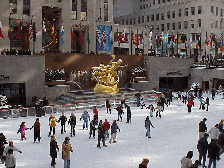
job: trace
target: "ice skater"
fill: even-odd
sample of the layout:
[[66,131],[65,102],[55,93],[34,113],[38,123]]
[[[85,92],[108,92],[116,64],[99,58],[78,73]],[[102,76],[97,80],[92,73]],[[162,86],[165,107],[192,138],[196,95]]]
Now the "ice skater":
[[34,129],[34,144],[37,138],[38,139],[39,143],[41,138],[40,135],[40,125],[39,118],[37,118],[35,123],[34,124],[30,129],[30,131],[33,127]]
[[18,131],[16,132],[18,133],[16,134],[21,133],[21,140],[26,139],[25,135],[25,131],[29,129],[30,128],[26,128],[25,123],[26,122],[22,122]]
[[141,105],[141,109],[143,109],[144,106],[146,109],[146,106],[142,98],[140,104]]
[[107,112],[108,114],[108,109],[111,115],[111,106],[108,99],[106,99],[106,106]]
[[104,136],[105,132],[104,127],[101,119],[98,126],[98,143],[97,147],[100,148],[101,148],[100,145],[100,140],[102,140],[104,148],[105,147],[108,145],[105,145],[105,134]]
[[59,153],[59,148],[57,143],[55,135],[53,135],[51,136],[50,149],[50,155],[52,159],[51,164],[52,167],[55,167],[56,163],[55,160],[57,157],[57,149]]
[[191,112],[191,108],[194,104],[193,99],[191,96],[188,100],[188,104],[187,105],[189,114]]
[[116,122],[116,120],[113,120],[113,124],[111,126],[111,140],[110,138],[109,143],[113,143],[111,142],[116,143],[116,139],[115,141],[116,137],[117,129],[118,129],[120,133],[120,130]]
[[163,111],[161,105],[160,101],[157,105],[156,110],[157,108],[156,114],[156,118],[157,116],[161,118],[161,112]]
[[93,106],[93,109],[94,119],[98,125],[98,111],[96,107],[97,106]]
[[62,112],[62,117],[61,115],[58,121],[58,124],[61,120],[61,133],[62,135],[64,131],[66,134],[65,126],[67,119],[67,118],[64,114],[66,113]]
[[109,138],[109,134],[110,124],[107,120],[106,118],[105,121],[103,124],[105,132],[105,138]]
[[90,122],[90,117],[87,111],[86,112],[86,108],[85,110],[81,117],[80,118],[80,122],[82,118],[84,123],[83,124],[83,130],[85,128],[85,124],[87,129],[88,129],[88,118]]
[[125,123],[131,123],[131,111],[130,106],[126,105],[125,105],[127,109],[127,122]]
[[90,123],[90,127],[89,138],[91,138],[92,134],[94,139],[95,139],[95,130],[96,130],[95,126],[96,124],[94,118]]
[[73,112],[72,114],[71,112],[70,120],[69,118],[68,124],[72,125],[71,126],[71,131],[70,135],[72,138],[72,133],[75,137],[75,129],[76,121],[76,117]]
[[146,108],[150,110],[150,117],[153,117],[153,112],[155,112],[154,106],[151,104]]
[[51,113],[50,116],[49,121],[50,131],[48,136],[50,137],[52,131],[53,129],[53,135],[55,135],[55,129],[57,120],[55,116]]
[[148,135],[148,138],[151,138],[150,133],[150,127],[151,125],[154,129],[154,127],[151,122],[149,118],[149,116],[147,116],[145,120],[145,127],[147,131],[146,134],[147,137]]
[[123,110],[121,106],[122,105],[118,105],[118,107],[113,109],[116,109],[118,112],[118,117],[117,121],[119,121],[119,116],[122,122],[122,118]]

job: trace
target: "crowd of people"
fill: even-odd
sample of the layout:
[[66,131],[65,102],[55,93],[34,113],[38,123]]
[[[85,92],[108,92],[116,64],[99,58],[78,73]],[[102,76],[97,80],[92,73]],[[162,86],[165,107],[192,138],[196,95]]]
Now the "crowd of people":
[[31,50],[27,49],[29,50],[13,50],[9,49],[11,50],[7,49],[3,49],[1,52],[1,55],[31,55]]
[[[207,130],[206,123],[207,119],[205,117],[199,124],[199,137],[197,147],[199,154],[199,159],[192,163],[193,151],[190,151],[180,160],[181,164],[181,168],[197,168],[200,164],[204,168],[206,163],[206,157],[209,157],[208,168],[213,164],[213,168],[216,166],[216,162],[220,159],[220,155],[224,152],[224,137],[223,120],[216,124],[209,130]],[[85,108],[79,119],[80,121],[83,120],[83,129],[89,129],[89,138],[93,137],[94,140],[97,133],[98,135],[97,147],[101,149],[101,140],[103,147],[107,147],[106,140],[110,143],[116,143],[117,132],[120,131],[117,121],[122,122],[124,111],[126,108],[127,118],[126,123],[131,123],[131,108],[125,101],[125,95],[121,94],[121,103],[115,108],[117,112],[118,116],[117,120],[113,120],[110,124],[107,118],[98,121],[99,117],[99,113],[96,106],[93,107],[92,116]],[[49,118],[49,128],[50,146],[51,166],[55,168],[56,164],[57,152],[59,152],[59,147],[56,140],[56,123],[61,123],[61,134],[66,133],[66,122],[71,126],[70,135],[70,137],[64,137],[66,138],[62,144],[62,158],[64,161],[64,168],[70,168],[70,152],[73,152],[72,146],[69,138],[75,136],[76,116],[73,112],[68,119],[63,111],[62,115],[57,119],[52,112]],[[149,110],[149,116],[146,116],[145,122],[146,136],[149,140],[151,138],[150,129],[154,127],[150,119],[153,116],[161,118],[162,112],[170,105],[174,98],[172,91],[166,91],[157,96],[155,101],[156,107],[154,108],[153,104],[146,105],[143,100],[144,100],[140,92],[135,95],[137,99],[137,106],[141,109],[145,108]],[[0,132],[0,158],[4,164],[4,161],[7,167],[16,167],[16,159],[12,152],[14,151],[23,152],[14,146],[12,141],[9,142],[9,146],[5,148],[5,144],[7,144],[6,137]],[[189,111],[189,105],[193,106],[196,99],[197,99],[201,102],[202,97],[202,93],[194,92],[197,90],[192,90],[188,91],[178,92],[176,97],[179,106],[181,101],[188,106],[188,113]],[[26,140],[25,131],[34,128],[34,144],[37,139],[40,143],[41,138],[40,129],[41,125],[38,117],[33,125],[29,128],[26,127],[25,122],[22,122],[18,131],[21,135],[21,140]],[[109,99],[106,99],[106,114],[111,114],[111,107]],[[145,157],[139,165],[139,168],[147,167],[149,160]],[[209,144],[208,142],[208,137],[212,138]],[[216,97],[212,94],[212,100]],[[199,109],[203,109],[201,103]]]

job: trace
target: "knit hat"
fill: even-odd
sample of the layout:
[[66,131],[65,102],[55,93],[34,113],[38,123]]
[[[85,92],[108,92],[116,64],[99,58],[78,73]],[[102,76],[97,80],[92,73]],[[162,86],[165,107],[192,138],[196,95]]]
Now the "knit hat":
[[203,121],[207,121],[207,118],[204,118]]

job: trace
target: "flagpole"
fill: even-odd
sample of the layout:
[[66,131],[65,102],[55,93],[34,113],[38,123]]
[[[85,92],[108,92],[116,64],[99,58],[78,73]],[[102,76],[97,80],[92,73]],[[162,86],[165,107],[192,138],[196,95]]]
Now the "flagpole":
[[177,58],[178,56],[178,30],[177,32]]
[[133,33],[131,29],[131,56],[133,54],[132,50],[133,50],[132,46],[133,48],[132,44],[133,42],[132,35]]

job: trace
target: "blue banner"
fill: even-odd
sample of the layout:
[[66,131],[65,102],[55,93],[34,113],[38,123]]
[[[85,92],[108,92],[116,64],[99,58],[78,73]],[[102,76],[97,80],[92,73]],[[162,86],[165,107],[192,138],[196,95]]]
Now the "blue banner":
[[111,42],[110,37],[111,27],[109,26],[101,25],[97,25],[96,33],[97,39],[97,51],[111,51]]

